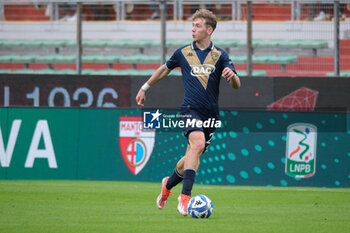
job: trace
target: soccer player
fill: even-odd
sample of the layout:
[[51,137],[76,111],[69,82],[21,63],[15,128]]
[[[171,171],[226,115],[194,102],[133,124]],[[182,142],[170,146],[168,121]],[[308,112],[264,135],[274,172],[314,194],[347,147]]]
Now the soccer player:
[[[227,80],[232,88],[237,89],[240,87],[240,80],[229,57],[225,51],[215,46],[211,41],[211,36],[217,25],[216,17],[211,11],[204,9],[200,9],[195,12],[192,17],[192,32],[193,42],[176,50],[172,56],[165,64],[160,66],[148,80],[140,89],[136,97],[136,101],[139,106],[144,106],[143,104],[146,99],[145,93],[149,88],[169,74],[171,70],[177,67],[181,67],[182,77],[185,90],[185,94],[181,109],[180,115],[184,116],[184,120],[198,120],[203,122],[208,119],[218,119],[218,105],[219,85],[222,77]],[[184,128],[183,132],[187,139],[188,143],[186,153],[178,162],[175,169],[170,177],[163,178],[162,183],[162,190],[157,199],[157,207],[160,209],[164,208],[172,188],[183,180],[183,186],[182,191],[178,198],[178,211],[185,216],[187,215],[187,207],[191,196],[191,192],[195,179],[196,173],[198,169],[201,156],[209,145],[216,128],[204,127],[198,127],[194,125]]]

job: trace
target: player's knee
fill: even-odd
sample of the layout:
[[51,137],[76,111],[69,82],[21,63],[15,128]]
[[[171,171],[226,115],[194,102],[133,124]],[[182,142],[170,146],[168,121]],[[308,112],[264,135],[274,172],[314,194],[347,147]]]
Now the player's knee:
[[197,154],[201,155],[205,147],[205,140],[197,140],[191,144],[191,149]]

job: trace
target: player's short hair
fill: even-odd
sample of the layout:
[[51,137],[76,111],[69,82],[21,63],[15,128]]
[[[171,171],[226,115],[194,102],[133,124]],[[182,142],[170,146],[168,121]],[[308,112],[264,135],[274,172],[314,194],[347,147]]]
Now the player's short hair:
[[207,27],[209,26],[213,28],[213,32],[216,28],[217,22],[216,17],[212,12],[206,9],[203,8],[198,10],[193,14],[192,19],[193,20],[194,20],[198,18],[201,18],[205,20],[205,23]]

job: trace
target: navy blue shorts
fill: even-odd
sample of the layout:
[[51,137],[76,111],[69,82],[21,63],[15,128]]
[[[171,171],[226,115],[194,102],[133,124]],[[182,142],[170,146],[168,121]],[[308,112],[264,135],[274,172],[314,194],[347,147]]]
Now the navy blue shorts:
[[209,127],[199,127],[195,124],[186,124],[187,121],[191,121],[192,123],[197,120],[199,120],[203,122],[207,121],[209,119],[209,122],[211,123],[217,119],[213,118],[208,118],[203,116],[201,116],[201,114],[196,111],[192,109],[185,109],[181,111],[182,120],[185,122],[185,126],[183,130],[183,134],[187,137],[187,141],[190,133],[194,131],[201,131],[204,133],[205,137],[205,148],[203,152],[203,154],[210,144],[215,131],[215,127],[211,127],[213,124],[209,124]]

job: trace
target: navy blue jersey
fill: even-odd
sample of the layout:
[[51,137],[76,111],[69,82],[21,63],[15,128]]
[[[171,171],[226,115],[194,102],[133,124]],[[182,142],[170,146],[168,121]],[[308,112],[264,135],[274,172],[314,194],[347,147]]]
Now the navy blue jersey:
[[166,62],[166,66],[169,71],[177,67],[181,67],[182,76],[185,90],[184,99],[181,108],[188,108],[196,110],[206,117],[217,117],[218,113],[218,106],[219,86],[223,69],[227,66],[235,72],[234,67],[229,57],[225,51],[217,47],[212,42],[207,49],[202,50],[197,47],[193,41],[191,44],[182,47],[176,50],[170,59]]

